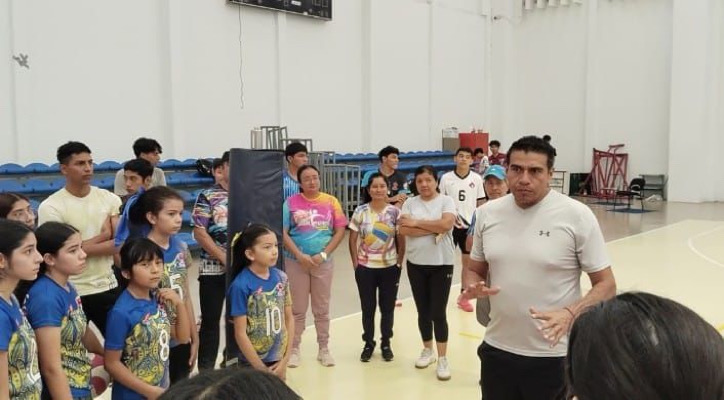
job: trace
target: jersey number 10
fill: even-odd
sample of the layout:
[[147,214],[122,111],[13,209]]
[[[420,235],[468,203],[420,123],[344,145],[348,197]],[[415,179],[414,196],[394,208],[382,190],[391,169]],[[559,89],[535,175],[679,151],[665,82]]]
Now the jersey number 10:
[[266,315],[266,332],[267,336],[275,335],[280,333],[282,328],[282,322],[281,311],[279,307],[275,306],[274,307],[265,309]]

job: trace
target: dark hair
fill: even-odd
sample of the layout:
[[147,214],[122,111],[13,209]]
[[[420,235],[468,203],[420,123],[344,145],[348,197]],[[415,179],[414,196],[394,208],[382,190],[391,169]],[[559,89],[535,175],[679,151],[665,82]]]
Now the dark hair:
[[480,153],[485,154],[484,150],[483,149],[478,147],[477,149],[476,147],[473,154],[475,155],[480,154],[482,154]]
[[462,152],[466,152],[470,154],[472,157],[473,153],[473,152],[471,148],[469,147],[461,147],[459,148],[458,148],[455,154],[457,156],[458,154]]
[[143,153],[148,153],[155,152],[162,153],[162,148],[160,144],[156,140],[148,138],[141,137],[134,142],[133,147],[133,151],[136,158],[137,158]]
[[647,293],[624,293],[594,307],[585,312],[576,320],[570,333],[566,370],[569,398],[574,395],[580,400],[631,399],[641,400],[694,399],[724,399],[724,342],[716,329],[690,309],[674,301]]
[[387,157],[392,154],[395,154],[399,156],[400,152],[399,149],[393,146],[389,145],[381,149],[378,153],[378,157],[380,161],[382,161],[383,157]]
[[125,241],[120,250],[120,258],[121,262],[120,269],[127,271],[132,274],[133,265],[137,264],[144,261],[151,261],[158,258],[158,259],[163,260],[163,250],[154,242],[147,238],[139,237]]
[[143,179],[153,176],[154,169],[153,165],[148,161],[144,159],[138,158],[129,161],[124,164],[124,171],[131,171],[137,173]]
[[547,166],[550,171],[553,167],[555,162],[555,150],[549,143],[544,141],[542,138],[535,136],[525,136],[514,142],[509,149],[506,155],[506,164],[510,165],[511,154],[515,151],[522,151],[526,153],[530,152],[542,154],[547,156]]
[[230,151],[226,150],[222,155],[221,160],[222,163],[229,163],[230,161]]
[[286,146],[285,151],[285,158],[293,157],[295,155],[301,152],[306,153],[308,154],[308,150],[306,146],[303,144],[299,142],[293,142]]
[[551,137],[550,135],[546,134],[547,135],[543,135],[542,139],[547,142],[550,142],[552,138]]
[[[416,186],[416,180],[418,176],[426,173],[432,175],[436,183],[439,183],[438,175],[435,169],[432,165],[422,165],[415,169],[414,173],[414,177],[410,185],[410,189],[413,194],[417,196],[419,193]],[[438,186],[435,190],[439,193],[441,192]]]
[[371,195],[369,193],[371,187],[374,180],[374,179],[381,178],[385,183],[387,186],[387,178],[382,173],[378,172],[373,172],[368,178],[367,184],[365,188],[365,202],[369,202],[373,199],[371,199]]
[[258,238],[266,234],[275,234],[270,227],[264,224],[254,223],[235,235],[231,244],[231,263],[233,270],[240,270],[250,265],[251,261],[246,256],[245,251],[255,245]]
[[[47,254],[57,255],[58,251],[63,247],[68,239],[74,234],[79,233],[79,231],[74,227],[68,224],[51,221],[43,224],[38,227],[35,232],[37,240],[37,251],[43,256]],[[44,274],[47,269],[47,266],[43,260],[40,267],[40,274]]]
[[489,147],[492,146],[500,147],[501,145],[499,141],[497,140],[493,140],[489,142]]
[[7,218],[13,207],[18,201],[23,200],[30,202],[27,197],[21,194],[13,193],[0,193],[0,218]]
[[[319,169],[311,164],[307,164],[299,168],[297,172],[297,180],[300,184],[302,182],[301,175],[302,177],[302,173],[308,169],[312,169],[318,173],[319,174],[320,174]],[[300,193],[303,192],[301,185],[299,187]]]
[[212,162],[212,170],[215,170],[223,166],[224,164],[224,163],[221,158],[214,158]]
[[90,154],[91,152],[90,148],[84,144],[80,142],[70,141],[60,146],[57,150],[56,157],[60,164],[66,164],[69,162],[73,155],[77,154],[86,153]]
[[269,373],[250,368],[225,368],[221,369],[204,371],[191,378],[180,381],[163,393],[159,400],[299,400],[303,399],[278,377]]
[[0,270],[0,279],[4,278],[7,270],[10,266],[12,254],[15,250],[19,248],[22,242],[28,235],[34,232],[24,224],[19,222],[5,219],[0,219],[0,253],[3,254],[8,261],[8,264],[6,269]]
[[140,195],[135,203],[131,207],[129,211],[129,219],[132,223],[142,225],[148,225],[149,223],[145,215],[150,212],[156,216],[163,209],[165,201],[174,199],[183,202],[183,198],[174,190],[165,186],[156,186],[147,190]]

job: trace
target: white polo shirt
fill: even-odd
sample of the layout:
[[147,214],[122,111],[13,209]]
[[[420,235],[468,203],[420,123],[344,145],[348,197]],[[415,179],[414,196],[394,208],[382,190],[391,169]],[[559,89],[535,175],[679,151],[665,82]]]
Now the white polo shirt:
[[491,319],[485,334],[485,342],[492,346],[518,355],[534,357],[556,357],[565,356],[567,351],[567,336],[563,337],[553,349],[537,328],[541,323],[530,316],[529,309],[532,307],[541,312],[559,310],[576,302],[582,298],[580,283],[581,272],[594,273],[610,266],[610,261],[598,222],[592,211],[585,205],[562,194],[552,190],[538,204],[526,209],[518,208],[511,194],[488,202],[476,210],[476,222],[471,259],[478,261],[487,261],[490,269],[490,286],[500,286],[500,293],[490,297],[491,309],[490,315]]

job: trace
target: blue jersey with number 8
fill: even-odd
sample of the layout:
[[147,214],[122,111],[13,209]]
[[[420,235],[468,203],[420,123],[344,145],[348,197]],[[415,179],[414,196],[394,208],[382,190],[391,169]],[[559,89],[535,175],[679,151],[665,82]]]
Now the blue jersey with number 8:
[[[169,387],[169,375],[168,371],[170,335],[170,323],[164,307],[154,295],[149,299],[136,299],[126,289],[118,299],[108,315],[105,342],[105,350],[122,350],[121,361],[132,373],[143,381],[151,385],[165,388]],[[141,395],[124,386],[117,381],[113,383],[112,400],[127,399],[144,399]]]

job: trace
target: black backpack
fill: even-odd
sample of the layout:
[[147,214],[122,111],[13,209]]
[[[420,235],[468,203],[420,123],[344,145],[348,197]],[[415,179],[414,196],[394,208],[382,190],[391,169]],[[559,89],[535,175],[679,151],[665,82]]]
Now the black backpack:
[[199,174],[203,176],[212,177],[213,177],[213,163],[210,159],[199,158],[196,162],[196,168]]

